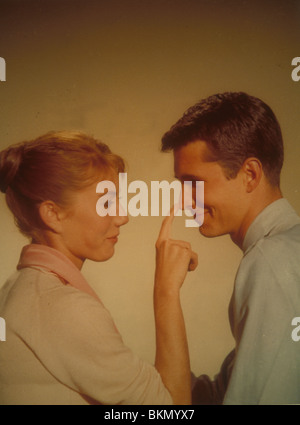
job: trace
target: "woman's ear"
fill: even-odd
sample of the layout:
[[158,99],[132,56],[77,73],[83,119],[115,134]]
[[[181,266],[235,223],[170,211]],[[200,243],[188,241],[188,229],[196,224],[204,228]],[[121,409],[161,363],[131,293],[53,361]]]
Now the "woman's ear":
[[256,189],[260,182],[263,174],[263,171],[261,162],[256,158],[247,158],[244,163],[242,167],[242,169],[244,173],[244,179],[246,190],[249,193]]
[[41,219],[46,226],[56,233],[60,233],[62,228],[61,225],[61,208],[58,206],[52,201],[45,201],[40,204],[39,209],[39,214]]

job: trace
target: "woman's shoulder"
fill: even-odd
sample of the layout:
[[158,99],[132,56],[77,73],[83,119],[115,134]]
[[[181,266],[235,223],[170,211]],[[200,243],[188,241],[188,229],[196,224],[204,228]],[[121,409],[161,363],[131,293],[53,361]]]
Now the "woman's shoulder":
[[110,315],[109,314],[101,301],[63,281],[58,275],[49,271],[33,267],[26,267],[13,274],[9,280],[5,283],[0,292],[0,306],[1,310],[5,309],[8,313],[9,310],[19,311],[18,317],[21,312],[31,315],[38,310],[40,315],[46,316],[50,315],[54,316],[57,314],[72,315],[76,314],[80,311],[85,311],[87,315],[100,314]]
[[104,307],[103,303],[92,296],[80,290],[62,282],[59,277],[52,273],[32,268],[25,268],[17,272],[9,282],[9,285],[5,285],[0,293],[0,316],[5,318],[7,323],[12,331],[21,335],[29,333],[31,339],[33,334],[48,334],[51,329],[56,330],[55,332],[63,333],[65,329],[67,333],[74,333],[79,335],[83,333],[91,332],[97,323],[96,329],[100,325],[103,331],[114,332],[118,333],[113,320],[109,311]]

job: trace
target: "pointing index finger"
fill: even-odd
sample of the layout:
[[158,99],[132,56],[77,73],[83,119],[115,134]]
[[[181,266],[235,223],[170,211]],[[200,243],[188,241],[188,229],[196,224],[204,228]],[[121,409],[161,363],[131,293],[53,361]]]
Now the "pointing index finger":
[[165,218],[162,223],[162,224],[158,238],[158,241],[162,241],[170,239],[171,235],[171,231],[172,225],[174,219],[175,211],[175,207],[173,206],[170,211],[170,215],[165,217]]

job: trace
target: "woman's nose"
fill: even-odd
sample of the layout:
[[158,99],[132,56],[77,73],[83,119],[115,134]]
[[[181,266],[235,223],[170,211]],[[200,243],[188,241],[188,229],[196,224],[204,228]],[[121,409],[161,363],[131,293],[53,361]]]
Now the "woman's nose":
[[128,213],[126,212],[125,211],[119,203],[116,219],[117,221],[116,225],[121,226],[127,224],[129,220]]

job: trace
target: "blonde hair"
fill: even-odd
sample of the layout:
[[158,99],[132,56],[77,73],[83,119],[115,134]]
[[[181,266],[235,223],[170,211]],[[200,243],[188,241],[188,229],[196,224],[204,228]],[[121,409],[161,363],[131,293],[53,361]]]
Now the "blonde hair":
[[40,217],[38,208],[41,203],[47,200],[51,200],[61,207],[67,207],[70,203],[70,194],[86,187],[98,178],[100,179],[113,171],[117,173],[125,171],[125,164],[121,157],[112,153],[107,145],[82,132],[59,131],[61,132],[50,132],[31,141],[27,141],[11,146],[0,152],[0,190],[6,194],[6,202],[14,216],[16,224],[23,234],[34,239],[45,226]]

